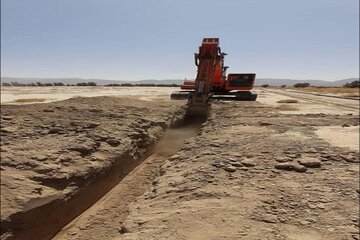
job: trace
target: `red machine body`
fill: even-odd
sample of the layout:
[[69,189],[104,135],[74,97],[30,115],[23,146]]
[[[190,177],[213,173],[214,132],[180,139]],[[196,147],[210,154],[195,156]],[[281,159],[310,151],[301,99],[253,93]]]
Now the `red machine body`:
[[206,79],[210,87],[209,91],[215,94],[225,94],[231,91],[248,91],[252,89],[254,85],[256,74],[254,73],[232,73],[227,76],[226,75],[227,66],[224,66],[224,57],[228,54],[221,52],[219,45],[219,38],[204,38],[202,44],[199,48],[199,53],[195,53],[195,64],[198,68],[197,77],[194,81],[185,80],[181,86],[181,89],[186,90],[194,90],[198,87],[196,83]]
[[199,48],[199,52],[195,54],[195,64],[197,67],[197,75],[195,81],[191,81],[185,80],[181,87],[185,91],[176,92],[171,95],[171,99],[188,99],[188,103],[187,114],[192,116],[195,115],[207,115],[210,105],[210,100],[213,98],[225,98],[230,99],[229,95],[235,96],[235,100],[255,101],[257,96],[249,91],[253,88],[255,79],[255,73],[233,73],[226,76],[226,71],[228,67],[224,65],[224,58],[226,54],[220,50],[218,38],[204,38],[202,44]]

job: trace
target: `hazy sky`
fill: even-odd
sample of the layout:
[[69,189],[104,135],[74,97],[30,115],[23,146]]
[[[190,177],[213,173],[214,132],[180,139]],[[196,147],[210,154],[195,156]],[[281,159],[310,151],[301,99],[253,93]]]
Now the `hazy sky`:
[[196,70],[193,59],[193,53],[197,51],[203,37],[219,37],[222,49],[229,54],[225,60],[229,68],[228,72],[255,72],[260,79],[264,77],[333,80],[359,76],[359,0],[354,0],[1,0],[1,58],[2,76],[23,77],[70,77],[116,79],[122,80],[195,78]]

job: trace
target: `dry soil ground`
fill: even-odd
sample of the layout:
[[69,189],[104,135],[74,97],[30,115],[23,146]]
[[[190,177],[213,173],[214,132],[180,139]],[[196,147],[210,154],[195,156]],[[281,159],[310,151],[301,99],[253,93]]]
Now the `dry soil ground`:
[[344,96],[353,97],[359,97],[360,93],[359,88],[354,88],[336,87],[308,87],[304,88],[290,88],[291,90],[298,91],[306,92],[323,94],[334,95]]
[[[359,102],[354,100],[341,99],[278,91],[259,90],[258,102],[214,101],[210,117],[205,123],[190,123],[170,129],[142,163],[127,175],[127,171],[137,164],[124,167],[123,159],[131,159],[130,163],[144,154],[172,121],[172,113],[181,116],[183,102],[123,100],[114,97],[102,98],[79,98],[56,103],[20,106],[5,106],[2,113],[2,210],[1,214],[3,237],[26,232],[29,226],[43,222],[42,211],[31,211],[50,205],[55,211],[52,222],[40,225],[36,233],[57,224],[64,224],[64,215],[71,215],[67,221],[82,213],[58,232],[54,239],[282,239],[359,239],[359,144]],[[117,180],[108,180],[109,169],[104,166],[117,166],[110,175]],[[75,197],[82,189],[85,194]],[[79,199],[72,205],[70,199]],[[103,198],[98,198],[111,188]],[[29,218],[35,212],[35,217]],[[127,176],[116,184],[125,175]]]

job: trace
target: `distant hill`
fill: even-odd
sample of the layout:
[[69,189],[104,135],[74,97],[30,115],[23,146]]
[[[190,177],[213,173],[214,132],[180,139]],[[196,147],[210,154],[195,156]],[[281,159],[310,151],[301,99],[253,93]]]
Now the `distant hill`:
[[[132,81],[124,80],[115,80],[93,79],[69,78],[21,78],[5,77],[1,77],[1,83],[7,82],[6,83],[16,82],[24,84],[34,83],[39,82],[44,83],[48,83],[61,82],[65,84],[75,84],[83,82],[94,82],[98,85],[117,84],[127,83],[136,84],[180,84],[184,81],[181,79],[165,79],[161,80],[153,79]],[[279,86],[283,85],[292,86],[297,83],[309,82],[311,86],[342,86],[346,83],[355,81],[360,79],[358,78],[352,78],[339,80],[335,81],[313,80],[304,80],[286,79],[264,78],[258,78],[255,82],[255,86],[260,86],[264,84],[268,84],[271,86]]]

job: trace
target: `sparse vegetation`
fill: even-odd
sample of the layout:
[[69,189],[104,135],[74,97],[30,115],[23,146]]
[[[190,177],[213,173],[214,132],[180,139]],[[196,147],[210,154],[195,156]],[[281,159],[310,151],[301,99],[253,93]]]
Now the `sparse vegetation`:
[[178,87],[181,85],[175,84],[135,84],[127,83],[124,83],[120,84],[108,84],[104,86],[115,87]]
[[360,82],[358,81],[352,81],[354,82],[344,84],[343,86],[347,88],[359,88],[360,86]]
[[[47,83],[38,82],[34,83],[26,83],[10,82],[12,83],[6,82],[4,82],[0,85],[5,86],[96,86],[98,85],[94,82],[83,82],[75,84],[65,84],[61,82]],[[139,84],[123,83],[119,84],[116,83],[112,84],[108,84],[104,86],[115,87],[121,86],[124,87],[132,87],[136,86],[141,87],[178,87],[181,85],[177,84],[153,84],[149,83]]]
[[303,83],[298,83],[294,84],[294,87],[297,88],[303,88],[311,86],[310,85],[310,83],[305,83],[307,82]]
[[94,82],[80,82],[82,83],[77,83],[76,86],[96,86],[98,85]]

